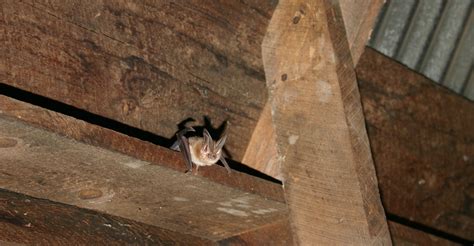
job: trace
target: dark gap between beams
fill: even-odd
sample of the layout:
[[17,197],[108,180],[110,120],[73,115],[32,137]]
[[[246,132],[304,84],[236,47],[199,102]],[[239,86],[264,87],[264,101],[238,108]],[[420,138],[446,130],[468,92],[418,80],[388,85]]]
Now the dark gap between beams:
[[388,213],[386,213],[387,220],[390,220],[397,223],[423,232],[429,234],[448,240],[457,243],[464,245],[473,245],[473,242],[472,242],[467,239],[454,235],[450,233],[439,230],[434,228],[408,219],[394,214]]
[[[84,121],[88,123],[118,132],[134,138],[153,143],[153,144],[168,148],[173,144],[174,139],[168,139],[150,132],[123,123],[76,107],[64,103],[59,101],[36,94],[8,85],[0,82],[0,95],[4,95],[11,98],[50,110],[59,113]],[[228,160],[230,167],[234,170],[272,182],[281,184],[280,181],[272,177],[232,160]]]

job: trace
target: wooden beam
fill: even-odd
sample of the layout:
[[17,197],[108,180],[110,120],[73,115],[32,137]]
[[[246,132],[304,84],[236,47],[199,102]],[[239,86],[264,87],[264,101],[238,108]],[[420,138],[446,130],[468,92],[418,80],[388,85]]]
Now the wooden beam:
[[[92,124],[49,110],[23,102],[0,95],[0,116],[14,117],[30,124],[91,145],[107,148],[151,163],[152,164],[167,167],[184,173],[185,169],[185,164],[181,154],[166,148],[144,141]],[[230,176],[222,166],[210,166],[212,167],[201,168],[198,175],[206,178],[214,182],[259,195],[277,201],[284,201],[284,197],[282,188],[280,184],[267,181],[236,171],[234,171]],[[231,163],[235,168],[238,163]]]
[[197,237],[164,229],[127,219],[73,206],[36,198],[5,190],[0,189],[0,242],[4,245],[8,243],[14,243],[32,245],[56,245],[79,244],[97,245],[140,244],[149,244],[208,245],[212,244],[212,240]]
[[281,162],[278,158],[276,142],[276,135],[272,120],[270,102],[267,102],[256,125],[244,156],[242,162],[249,166],[274,178],[279,180],[283,180],[281,165]]
[[8,0],[1,2],[2,16],[0,23],[2,31],[2,44],[0,48],[0,81],[27,90],[168,138],[172,137],[177,130],[177,124],[191,117],[197,120],[196,125],[204,125],[203,116],[210,118],[212,127],[217,127],[227,120],[231,123],[227,147],[233,159],[240,161],[262,110],[267,99],[267,93],[261,56],[261,43],[274,7],[274,1],[212,1],[198,0],[183,2],[169,1],[139,1],[127,2],[116,0],[99,2],[95,1],[29,0],[20,1]]
[[[271,115],[270,102],[267,101],[262,111],[259,119],[251,138],[244,156],[242,162],[262,172],[279,180],[282,180],[281,163],[277,158],[276,137]],[[340,1],[342,15],[344,20],[347,36],[352,56],[353,64],[357,64],[360,57],[364,50],[371,33],[380,9],[384,5],[382,0],[361,0],[357,1]]]
[[450,245],[459,245],[458,243],[441,238],[434,235],[429,234],[425,232],[417,230],[407,226],[390,221],[388,224],[390,229],[390,231],[394,245],[441,245],[445,246]]
[[342,15],[344,21],[347,38],[351,52],[353,64],[357,65],[360,57],[361,56],[370,37],[377,17],[385,1],[386,0],[368,0],[348,1],[339,1]]
[[263,56],[266,75],[270,92],[271,109],[276,135],[278,156],[282,161],[285,195],[290,211],[290,218],[296,242],[303,244],[359,244],[366,245],[391,243],[383,210],[381,204],[361,107],[351,56],[338,1],[319,1],[289,0],[280,2],[272,18],[263,46]]
[[[163,240],[186,234],[183,240],[191,240],[195,237],[205,241],[238,240],[254,243],[259,242],[259,233],[269,233],[268,237],[283,245],[292,244],[289,231],[283,232],[288,228],[287,208],[285,204],[215,183],[197,176],[178,172],[127,156],[72,140],[47,131],[35,128],[13,119],[0,117],[0,185],[0,189],[6,189],[33,197],[40,198],[93,210],[125,218],[119,223],[109,223],[101,220],[95,221],[105,227],[112,228],[118,224],[127,227],[127,219],[158,228],[156,237],[160,238],[161,232],[165,233]],[[81,218],[82,210],[76,213],[74,209],[45,207],[42,201],[27,202],[24,198],[12,197],[0,201],[8,204],[0,219],[9,230],[0,230],[0,239],[5,240],[14,237],[14,233],[20,232],[28,234],[27,238],[31,239],[43,230],[54,234],[55,228],[67,227],[70,222],[81,221],[79,227],[83,228],[89,219],[81,219],[89,216],[87,211]],[[31,210],[16,205],[16,200],[20,200],[24,203],[33,203]],[[50,213],[56,214],[53,222],[46,219]],[[68,228],[69,234],[75,229]],[[38,233],[34,228],[42,228]],[[133,225],[128,229],[133,231]],[[175,232],[166,234],[166,231]]]
[[361,59],[357,68],[357,74],[374,158],[385,208],[388,212],[474,242],[474,207],[471,202],[474,197],[474,124],[474,103],[433,82],[421,75],[372,49],[367,49]]

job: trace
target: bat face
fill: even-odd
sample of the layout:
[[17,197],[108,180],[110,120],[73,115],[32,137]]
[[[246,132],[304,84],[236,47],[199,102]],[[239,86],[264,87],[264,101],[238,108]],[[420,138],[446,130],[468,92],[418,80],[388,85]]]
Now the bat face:
[[227,134],[224,134],[218,141],[214,141],[207,130],[205,128],[203,132],[203,137],[190,137],[189,139],[184,136],[187,132],[195,131],[191,126],[180,131],[176,135],[178,140],[170,148],[174,150],[181,151],[183,155],[187,167],[187,171],[192,171],[193,164],[196,165],[196,174],[199,166],[208,166],[212,165],[216,163],[220,160],[227,170],[228,173],[231,173],[231,169],[228,164],[223,155],[222,150],[224,145],[227,138]]
[[190,150],[192,159],[195,164],[201,166],[205,166],[215,164],[221,158],[222,154],[222,149],[226,141],[227,135],[225,135],[220,139],[218,141],[214,141],[211,137],[207,130],[204,130],[203,137],[201,138],[190,138],[189,140]]

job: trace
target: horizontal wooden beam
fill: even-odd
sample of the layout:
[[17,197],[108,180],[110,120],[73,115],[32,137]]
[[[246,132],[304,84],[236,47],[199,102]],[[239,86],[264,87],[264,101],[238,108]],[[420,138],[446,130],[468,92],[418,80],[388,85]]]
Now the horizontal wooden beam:
[[[122,134],[112,130],[105,128],[59,113],[27,103],[4,96],[0,95],[0,115],[16,118],[33,125],[85,143],[113,150],[151,163],[151,164],[163,166],[185,173],[185,164],[181,154],[166,148]],[[198,175],[206,178],[214,182],[242,190],[246,192],[254,193],[269,199],[284,202],[283,190],[280,184],[267,181],[241,172],[235,171],[229,176],[224,168],[218,165],[199,169]],[[230,163],[235,166],[237,163]]]
[[[216,129],[225,121],[229,121],[227,149],[234,160],[241,161],[254,128],[267,99],[267,93],[261,56],[261,43],[275,5],[274,1],[215,1],[197,0],[183,2],[169,1],[136,1],[132,3],[116,0],[98,2],[47,0],[0,1],[2,38],[0,66],[0,81],[68,104],[105,117],[169,138],[178,130],[177,125],[189,118],[194,118],[196,125],[208,124],[212,134],[219,134],[220,129]],[[204,115],[210,119],[210,123],[203,121]]]
[[474,195],[474,103],[458,95],[372,49],[368,48],[362,57],[357,68],[357,73],[372,151],[374,158],[384,205],[387,212],[457,236],[474,242],[474,207],[472,203]]
[[182,233],[175,232],[127,219],[65,204],[54,202],[0,189],[0,243],[18,243],[30,245],[56,245],[79,244],[105,244],[109,245],[126,244],[152,244],[211,245],[213,240],[205,239]]
[[441,245],[445,246],[452,245],[459,245],[459,243],[444,239],[440,237],[421,231],[415,229],[395,222],[391,221],[388,223],[394,245]]
[[[164,240],[186,234],[191,236],[183,239],[192,241],[193,236],[206,241],[218,242],[224,240],[250,242],[259,242],[259,230],[271,234],[267,237],[282,245],[291,244],[286,204],[212,182],[202,177],[175,171],[121,154],[75,141],[44,130],[27,125],[20,121],[0,116],[0,184],[0,189],[5,189],[34,197],[97,211],[126,219],[118,224],[127,227],[127,220],[132,220],[141,224],[156,227],[156,238],[167,231],[174,232],[169,235],[165,234]],[[6,240],[19,231],[28,234],[31,239],[36,233],[35,228],[42,228],[47,231],[53,233],[56,227],[66,227],[75,221],[83,221],[77,225],[81,228],[87,225],[88,219],[81,220],[81,213],[69,207],[60,208],[56,211],[40,200],[35,200],[38,204],[19,198],[23,203],[33,203],[31,211],[16,204],[17,195],[0,201],[9,204],[9,209],[0,217],[9,229],[0,231],[0,240]],[[109,223],[99,220],[99,226],[113,228],[118,223]],[[58,221],[50,221],[46,219],[49,213],[57,213]],[[90,216],[85,211],[84,217]],[[133,225],[128,229],[133,231]],[[41,237],[35,240],[41,241]]]

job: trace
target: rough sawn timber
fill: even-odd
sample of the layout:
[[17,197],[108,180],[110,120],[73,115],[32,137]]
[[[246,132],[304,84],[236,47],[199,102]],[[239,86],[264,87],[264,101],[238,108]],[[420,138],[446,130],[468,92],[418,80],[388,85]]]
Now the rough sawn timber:
[[196,125],[203,125],[203,116],[208,116],[215,128],[227,120],[231,123],[227,146],[233,160],[241,160],[256,123],[267,99],[267,92],[261,56],[261,43],[274,8],[275,1],[244,1],[232,0],[210,1],[201,0],[185,1],[164,0],[160,1],[129,1],[113,0],[109,1],[51,0],[0,1],[1,15],[0,22],[1,38],[0,81],[33,92],[168,138],[172,137],[177,130],[177,124],[190,117],[197,120]]
[[[103,223],[102,226],[127,233],[132,232],[136,229],[142,240],[148,241],[146,228],[155,228],[150,231],[159,241],[161,233],[165,234],[163,240],[168,240],[181,234],[186,234],[184,240],[195,237],[203,241],[218,242],[222,240],[259,244],[259,230],[266,234],[266,239],[281,245],[292,244],[288,223],[287,206],[283,203],[274,201],[260,196],[215,183],[198,176],[178,172],[121,154],[75,141],[44,130],[32,127],[20,121],[0,116],[0,184],[0,188],[34,197],[93,210],[125,219],[121,220],[99,214],[92,219],[92,224]],[[40,200],[33,199],[28,202],[23,198],[9,197],[7,193],[0,201],[6,209],[0,215],[0,225],[6,229],[0,231],[0,240],[12,239],[22,240],[22,234],[26,234],[30,238],[37,233],[46,232],[54,232],[55,228],[70,228],[69,223],[76,224],[83,230],[93,213],[64,206],[59,206]],[[45,218],[49,212],[56,214],[50,224]],[[129,225],[128,220],[138,222]],[[72,233],[69,229],[65,229],[68,235]],[[38,241],[47,239],[38,237]]]
[[457,236],[474,242],[474,103],[437,84],[420,74],[372,49],[368,48],[362,57],[356,69],[367,126],[384,206],[387,212]]
[[133,244],[148,245],[152,244],[197,245],[210,245],[213,241],[189,235],[168,230],[127,219],[69,205],[36,198],[22,194],[0,189],[0,245],[7,245],[15,243],[17,245],[72,245],[108,245],[120,245]]
[[266,77],[270,93],[271,109],[276,134],[278,157],[282,160],[283,176],[286,200],[290,210],[290,219],[296,243],[309,244],[321,245],[330,244],[389,245],[391,242],[377,186],[377,181],[371,155],[351,56],[338,1],[305,0],[289,0],[280,2],[273,16],[263,43],[263,55]]
[[[152,164],[167,167],[182,172],[186,170],[184,161],[181,154],[172,150],[116,132],[66,115],[0,95],[0,116],[13,117],[30,124],[88,144],[113,150],[151,163]],[[215,165],[200,169],[198,175],[206,178],[214,182],[228,186],[248,192],[254,193],[266,198],[282,202],[284,201],[283,191],[281,185],[264,180],[242,173],[235,171],[229,176],[224,167]]]
[[[259,119],[251,138],[244,156],[242,162],[260,171],[277,179],[282,180],[281,163],[277,157],[276,138],[274,128],[272,121],[270,103],[268,100],[262,111]],[[378,15],[380,9],[383,5],[383,0],[359,0],[357,1],[340,1],[341,9],[353,62],[353,65],[357,63],[363,51],[372,31],[375,20]]]
[[389,221],[388,224],[389,224],[390,232],[392,236],[393,244],[396,245],[409,245],[414,246],[418,245],[437,246],[444,246],[459,245],[459,244],[421,231],[412,228],[404,225]]

